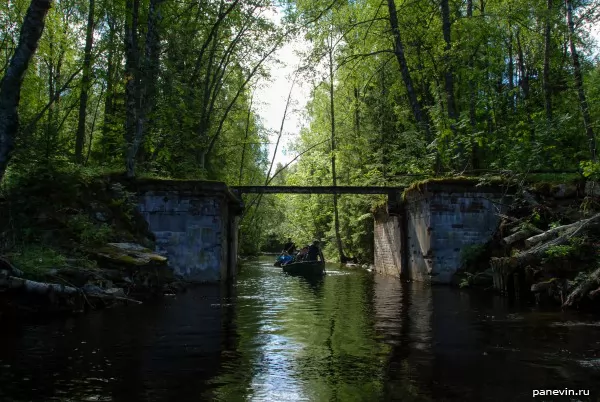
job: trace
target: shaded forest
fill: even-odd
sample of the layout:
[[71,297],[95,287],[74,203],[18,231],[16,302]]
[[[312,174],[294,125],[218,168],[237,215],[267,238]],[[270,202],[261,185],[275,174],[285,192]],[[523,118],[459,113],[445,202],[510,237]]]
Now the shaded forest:
[[[128,176],[220,180],[228,184],[345,185],[404,185],[418,177],[481,173],[487,171],[577,171],[594,179],[600,174],[595,139],[600,113],[600,72],[589,27],[598,22],[600,2],[593,0],[516,1],[512,0],[359,1],[182,0],[10,0],[0,4],[0,175],[5,194],[46,169],[92,173],[121,172]],[[302,243],[318,238],[324,240],[327,257],[355,256],[368,261],[371,257],[372,209],[383,202],[381,198],[362,196],[286,196],[249,197],[241,226],[244,253],[254,253],[267,242],[290,236]],[[306,111],[306,123],[292,147],[297,157],[289,166],[274,166],[267,153],[269,134],[256,110],[253,95],[258,83],[268,78],[276,50],[302,36],[311,43],[293,80],[311,84],[312,92]],[[272,16],[276,11],[283,17],[279,23]]]

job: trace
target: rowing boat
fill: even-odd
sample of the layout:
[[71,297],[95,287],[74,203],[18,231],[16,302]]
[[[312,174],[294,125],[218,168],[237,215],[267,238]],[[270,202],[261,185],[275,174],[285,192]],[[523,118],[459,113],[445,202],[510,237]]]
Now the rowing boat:
[[324,275],[325,273],[325,261],[303,261],[301,262],[296,262],[283,265],[282,266],[283,271],[289,274],[294,275],[305,275],[309,276]]

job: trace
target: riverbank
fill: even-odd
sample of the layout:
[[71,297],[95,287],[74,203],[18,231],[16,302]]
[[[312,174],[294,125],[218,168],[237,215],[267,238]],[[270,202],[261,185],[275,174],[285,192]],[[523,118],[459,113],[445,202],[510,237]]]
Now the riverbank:
[[470,247],[463,250],[463,269],[454,281],[462,287],[482,288],[497,292],[512,299],[531,299],[540,304],[547,304],[565,308],[589,309],[597,311],[600,307],[600,262],[598,258],[600,253],[600,186],[596,182],[575,179],[565,182],[521,183],[513,188],[514,197],[506,212],[499,215],[501,221],[492,239],[485,245]]
[[87,310],[139,303],[148,298],[176,292],[186,285],[174,278],[167,264],[167,257],[154,253],[154,237],[144,219],[137,210],[135,196],[122,185],[109,177],[87,173],[84,169],[60,168],[47,166],[9,177],[3,184],[0,209],[7,212],[0,217],[0,303],[5,313],[54,313],[61,312],[74,313]]

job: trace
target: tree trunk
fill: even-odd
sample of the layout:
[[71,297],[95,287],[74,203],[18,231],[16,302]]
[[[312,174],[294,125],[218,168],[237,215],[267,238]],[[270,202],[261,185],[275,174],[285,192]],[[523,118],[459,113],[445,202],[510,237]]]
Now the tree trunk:
[[543,75],[544,97],[544,102],[547,122],[550,123],[552,116],[552,104],[550,84],[550,66],[551,44],[551,16],[553,5],[553,0],[547,0],[547,14],[545,19],[544,58]]
[[404,51],[404,46],[400,32],[398,23],[396,7],[394,0],[387,0],[389,12],[389,17],[392,33],[394,37],[394,51],[400,68],[403,81],[406,87],[410,105],[417,125],[425,132],[426,141],[431,142],[431,137],[429,125],[423,115],[421,107],[418,101],[408,66]]
[[[475,133],[477,129],[476,112],[476,84],[473,77],[474,69],[473,59],[469,57],[468,66],[468,70],[470,75],[468,84],[469,88],[469,118],[471,129],[471,165],[473,170],[478,170],[480,167],[480,152],[478,143],[475,137]],[[473,13],[473,0],[467,0],[467,16],[470,21],[472,21]]]
[[445,43],[444,59],[445,63],[444,69],[445,71],[444,75],[445,87],[447,102],[447,113],[454,132],[455,128],[455,122],[458,116],[454,94],[454,80],[451,63],[450,53],[452,45],[451,40],[451,26],[449,4],[448,0],[442,0],[441,3],[442,22],[443,35]]
[[518,65],[520,76],[519,84],[523,92],[523,98],[524,104],[527,104],[529,97],[529,78],[527,70],[525,64],[523,48],[521,47],[520,32],[521,31],[517,30],[516,37],[517,43],[518,61]]
[[94,21],[94,16],[95,0],[89,0],[89,8],[86,32],[86,40],[84,52],[83,73],[81,84],[81,89],[79,111],[79,118],[76,136],[75,155],[76,162],[79,164],[83,164],[83,148],[85,139],[88,92],[91,80],[91,54],[93,43]]
[[516,112],[515,107],[515,103],[513,89],[514,91],[514,67],[513,44],[513,34],[511,25],[509,23],[509,34],[508,53],[509,57],[508,64],[508,76],[509,98],[509,108],[512,113]]
[[134,176],[135,159],[134,144],[139,111],[139,72],[140,64],[139,57],[138,38],[139,0],[126,0],[126,7],[125,38],[125,54],[126,58],[125,69],[126,84],[125,85],[126,109],[125,130],[125,137],[127,145],[126,154],[126,170],[128,178]]
[[535,126],[531,116],[530,97],[530,78],[528,69],[525,64],[524,53],[521,41],[520,29],[517,29],[516,35],[518,59],[518,65],[520,77],[519,83],[523,92],[523,106],[529,126],[531,135],[530,141],[535,142]]
[[109,148],[109,140],[108,136],[114,122],[114,116],[115,112],[114,101],[115,97],[114,90],[114,81],[116,81],[115,72],[116,68],[115,57],[115,39],[116,33],[115,20],[112,14],[114,10],[108,10],[107,22],[109,29],[108,35],[107,66],[106,93],[104,107],[104,117],[102,127],[102,151],[105,161],[110,154],[112,154],[114,150]]
[[249,103],[247,116],[246,123],[244,141],[242,145],[242,150],[239,175],[238,185],[242,185],[243,171],[245,155],[246,147],[246,143],[248,139],[250,124],[251,115],[253,100],[253,95],[252,95]]
[[151,126],[152,115],[156,105],[157,93],[157,83],[159,74],[160,52],[160,43],[159,28],[162,18],[160,7],[164,0],[150,0],[148,18],[148,29],[145,44],[144,70],[140,80],[142,81],[141,108],[142,112],[138,124],[139,137],[137,146],[136,157],[141,159],[144,152],[144,143]]
[[382,176],[384,183],[384,185],[387,184],[387,175],[388,153],[388,147],[387,122],[388,114],[384,112],[386,111],[387,91],[388,89],[386,85],[384,65],[380,68],[380,76],[379,74],[381,92],[378,100],[380,108],[379,109],[380,118],[379,123],[380,137],[381,145],[379,148],[381,152],[381,164]]
[[[330,113],[331,135],[331,159],[332,179],[332,183],[335,188],[337,186],[335,149],[335,120],[334,97],[334,86],[333,63],[333,39],[332,37],[329,49],[329,60],[330,86],[329,90],[330,100]],[[334,221],[336,241],[340,262],[345,262],[345,257],[343,251],[342,242],[340,233],[338,207],[338,201],[337,194],[333,193],[334,215]]]
[[593,161],[596,161],[596,142],[586,97],[583,85],[583,79],[578,55],[575,44],[575,33],[572,13],[573,11],[572,0],[565,0],[565,3],[567,11],[567,19],[569,38],[569,43],[571,54],[574,72],[575,83],[577,91],[581,110],[583,117],[585,129],[588,140],[591,157]]
[[[128,177],[134,177],[136,160],[139,150],[143,143],[147,129],[145,120],[153,108],[158,70],[160,47],[158,31],[161,16],[159,8],[163,0],[150,0],[149,7],[144,58],[141,60],[137,43],[137,30],[139,11],[139,0],[133,0],[133,4],[128,0],[127,4],[131,11],[132,16],[130,25],[126,30],[126,44],[128,80],[126,88],[127,100],[127,111],[126,133],[127,137],[126,172]],[[143,71],[139,70],[143,64]]]
[[15,138],[19,129],[18,105],[19,105],[22,82],[29,63],[36,49],[44,28],[45,17],[52,4],[52,0],[32,0],[26,14],[21,28],[18,45],[11,59],[7,70],[0,84],[0,182],[1,182],[9,162],[14,146]]

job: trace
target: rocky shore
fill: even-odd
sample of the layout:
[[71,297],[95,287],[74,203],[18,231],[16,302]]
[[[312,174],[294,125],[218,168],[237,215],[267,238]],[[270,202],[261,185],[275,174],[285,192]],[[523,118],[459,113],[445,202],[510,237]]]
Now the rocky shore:
[[93,309],[140,303],[149,298],[173,294],[181,290],[186,285],[173,276],[166,257],[154,252],[154,238],[142,216],[137,211],[135,197],[116,181],[107,177],[87,176],[80,173],[48,169],[23,176],[12,188],[3,189],[0,208],[4,212],[0,217],[0,313],[8,314],[61,312],[72,313]]
[[600,184],[590,181],[551,184],[547,183],[523,184],[518,187],[508,212],[500,214],[501,222],[492,240],[484,246],[465,250],[464,269],[460,277],[460,287],[477,287],[495,291],[513,299],[530,299],[538,303],[555,305],[563,308],[600,309],[600,257]]

